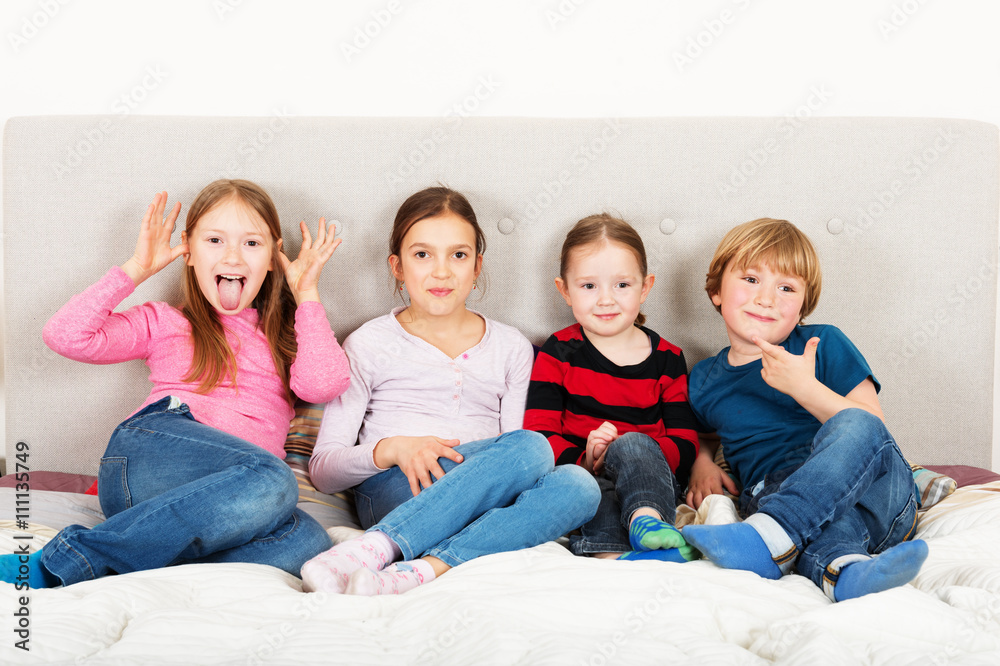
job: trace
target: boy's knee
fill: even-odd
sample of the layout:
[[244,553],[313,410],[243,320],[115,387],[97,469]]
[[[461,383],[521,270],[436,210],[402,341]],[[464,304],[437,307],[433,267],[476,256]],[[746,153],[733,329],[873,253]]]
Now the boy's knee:
[[849,408],[840,411],[828,420],[825,425],[831,425],[831,429],[843,429],[847,428],[870,432],[874,435],[883,434],[887,436],[889,435],[887,428],[881,418],[863,409],[857,408]]
[[844,451],[850,451],[849,455],[870,460],[879,460],[884,473],[897,473],[904,479],[908,479],[911,471],[908,463],[882,419],[862,409],[851,408],[839,412],[825,423],[817,436],[817,442],[822,436],[832,442],[839,441],[850,446]]
[[872,453],[876,453],[887,446],[896,449],[893,439],[882,419],[867,411],[859,408],[849,408],[839,412],[826,422],[817,436],[831,436],[837,439],[842,438],[848,438],[856,442],[860,445],[866,445]]

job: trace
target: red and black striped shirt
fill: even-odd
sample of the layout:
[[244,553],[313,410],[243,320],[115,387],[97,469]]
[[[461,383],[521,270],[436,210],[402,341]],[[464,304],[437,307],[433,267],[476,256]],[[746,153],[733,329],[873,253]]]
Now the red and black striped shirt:
[[619,367],[601,354],[584,336],[579,323],[550,335],[536,358],[528,391],[524,427],[544,434],[552,445],[557,464],[580,464],[584,458],[588,434],[606,421],[615,425],[619,433],[637,431],[648,435],[657,441],[681,488],[685,488],[698,448],[695,418],[688,403],[687,366],[681,350],[651,330],[641,327],[651,341],[652,354],[639,364]]

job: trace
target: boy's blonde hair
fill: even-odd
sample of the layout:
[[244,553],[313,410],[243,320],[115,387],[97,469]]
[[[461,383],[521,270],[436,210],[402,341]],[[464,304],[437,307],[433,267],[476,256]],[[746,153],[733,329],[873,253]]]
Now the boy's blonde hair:
[[805,292],[800,317],[800,324],[815,308],[820,297],[822,279],[819,259],[814,247],[807,236],[789,221],[766,218],[760,218],[734,227],[724,237],[717,248],[706,277],[705,289],[710,297],[720,292],[723,273],[733,267],[741,270],[765,264],[775,271],[797,276],[805,282]]

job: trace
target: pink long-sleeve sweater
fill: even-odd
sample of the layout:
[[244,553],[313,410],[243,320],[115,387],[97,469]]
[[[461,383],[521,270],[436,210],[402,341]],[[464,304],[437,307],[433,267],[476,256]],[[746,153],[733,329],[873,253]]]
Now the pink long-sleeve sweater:
[[[181,380],[189,372],[192,355],[190,324],[179,310],[163,302],[151,302],[114,314],[113,309],[136,288],[130,278],[118,267],[113,267],[102,279],[74,297],[49,320],[43,330],[43,340],[53,350],[70,359],[103,365],[142,358],[149,368],[153,391],[136,411],[167,396],[175,396],[188,405],[196,420],[244,439],[284,459],[284,444],[293,410],[286,399],[282,383],[275,369],[267,341],[258,324],[257,310],[248,308],[235,315],[221,317],[229,344],[236,354],[237,386],[221,385],[205,395],[195,392],[199,384]],[[295,395],[308,402],[325,403],[342,393],[350,383],[350,370],[346,356],[337,341],[320,302],[304,302],[295,311],[295,327],[298,351],[290,371],[290,386]]]

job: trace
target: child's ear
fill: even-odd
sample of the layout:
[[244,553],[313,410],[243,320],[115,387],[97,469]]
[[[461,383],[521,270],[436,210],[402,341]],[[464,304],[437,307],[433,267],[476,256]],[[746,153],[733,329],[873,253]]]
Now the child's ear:
[[572,307],[571,301],[565,281],[560,277],[555,277],[555,284],[559,292],[564,299],[567,305]]
[[483,254],[478,254],[476,258],[476,265],[474,271],[474,280],[478,278],[481,272],[483,263]]
[[[275,249],[279,256],[282,252],[283,243],[283,239],[279,238],[276,243]],[[268,267],[267,271],[273,271],[274,262],[272,262]],[[282,263],[280,258],[277,257],[279,267]]]
[[713,304],[717,307],[721,307],[722,300],[720,295],[718,292],[711,294],[710,298]]
[[400,258],[396,255],[390,255],[388,258],[388,263],[391,273],[396,280],[403,281]]
[[643,279],[643,283],[640,298],[640,303],[644,303],[655,281],[655,274],[649,274]]
[[[189,251],[183,255],[185,259],[185,264],[192,267],[191,255]],[[181,244],[187,244],[188,240],[186,231],[181,231]]]

